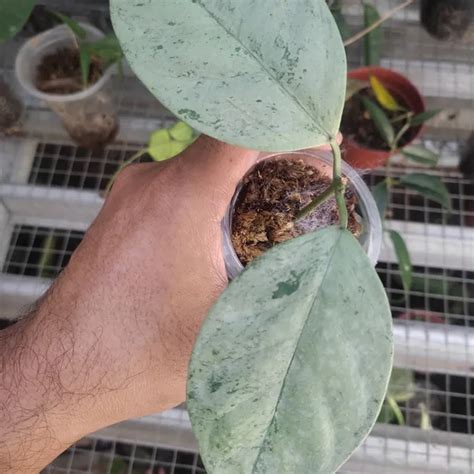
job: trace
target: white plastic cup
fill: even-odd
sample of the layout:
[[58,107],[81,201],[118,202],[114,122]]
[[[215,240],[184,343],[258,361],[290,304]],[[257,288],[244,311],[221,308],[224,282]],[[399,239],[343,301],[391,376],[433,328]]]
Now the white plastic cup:
[[[99,80],[86,89],[76,93],[63,95],[46,93],[39,90],[36,86],[36,80],[37,68],[45,56],[53,53],[62,48],[75,47],[74,39],[71,31],[66,25],[60,25],[33,37],[22,46],[17,55],[15,65],[15,74],[20,84],[30,95],[46,102],[49,107],[60,117],[65,128],[69,134],[78,144],[91,148],[100,148],[113,139],[118,131],[118,119],[115,106],[113,90],[110,80],[114,70],[114,65],[105,70]],[[81,27],[85,30],[87,35],[86,39],[91,41],[105,37],[101,31],[90,25],[81,23]]]
[[[333,165],[333,158],[330,152],[304,150],[304,151],[269,154],[262,155],[237,186],[233,197],[229,205],[221,225],[223,234],[223,255],[228,278],[232,280],[242,272],[244,268],[237,255],[233,246],[231,237],[232,233],[232,220],[235,207],[242,189],[244,180],[253,170],[258,163],[267,159],[283,159],[302,160],[307,164],[316,168],[324,175],[332,177]],[[342,174],[348,181],[348,188],[354,192],[357,198],[358,212],[362,220],[362,232],[358,240],[365,251],[372,264],[376,265],[380,254],[382,239],[382,224],[376,204],[369,189],[355,169],[346,163],[342,161]]]

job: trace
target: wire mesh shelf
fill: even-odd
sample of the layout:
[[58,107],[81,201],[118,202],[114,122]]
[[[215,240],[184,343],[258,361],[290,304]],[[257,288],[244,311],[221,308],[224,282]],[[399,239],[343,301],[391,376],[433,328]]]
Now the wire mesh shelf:
[[67,264],[72,254],[79,244],[85,233],[68,229],[55,229],[25,225],[16,225],[13,231],[8,252],[3,268],[3,272],[17,275],[32,276],[36,276],[44,278],[55,278],[59,273]]
[[42,474],[80,473],[101,474],[109,473],[114,474],[200,474],[205,472],[201,459],[196,452],[179,450],[163,447],[118,442],[114,440],[100,440],[96,438],[85,438],[69,449],[54,461]]
[[[28,179],[28,184],[43,186],[49,186],[99,191],[104,190],[110,180],[122,164],[129,159],[141,148],[137,144],[134,148],[130,145],[120,146],[110,146],[100,152],[94,152],[85,148],[77,147],[70,144],[61,144],[39,143],[35,152],[34,159]],[[153,160],[147,154],[136,162],[148,162]]]
[[391,303],[393,317],[408,320],[415,320],[438,324],[450,324],[470,327],[474,327],[474,272],[426,267],[414,267],[412,287],[407,294],[403,288],[398,265],[389,263],[379,263],[377,271],[385,287]]
[[[408,293],[404,291],[395,259],[387,253],[377,269],[389,297],[396,323],[421,323],[416,328],[429,345],[433,328],[456,328],[466,333],[474,327],[474,179],[458,170],[459,159],[466,139],[474,129],[474,35],[468,33],[462,41],[439,41],[430,36],[419,23],[419,0],[384,23],[381,65],[403,73],[420,89],[429,108],[443,108],[442,112],[425,129],[421,143],[441,155],[440,165],[433,169],[420,168],[396,158],[388,168],[376,170],[363,176],[370,187],[388,176],[395,179],[409,172],[426,172],[440,177],[451,193],[452,212],[408,189],[396,185],[391,189],[387,226],[401,230],[414,257],[413,285]],[[23,135],[0,142],[0,164],[9,163],[0,173],[7,195],[1,195],[9,216],[0,247],[0,287],[3,279],[15,292],[33,282],[50,281],[64,268],[101,203],[87,196],[102,191],[117,169],[145,143],[150,132],[175,120],[156,100],[126,66],[124,77],[115,77],[116,102],[122,129],[116,141],[98,153],[77,146],[61,131],[59,123],[45,105],[24,95],[13,78],[14,57],[21,42],[41,29],[41,17],[29,25],[18,40],[0,47],[0,77],[5,77],[26,103],[27,113]],[[406,426],[396,426],[397,420],[392,418],[389,425],[378,423],[369,438],[340,472],[345,473],[474,473],[474,365],[470,359],[474,349],[467,345],[450,346],[446,339],[445,346],[465,357],[469,375],[437,370],[428,364],[426,370],[409,370],[414,385],[394,387],[407,395],[398,404]],[[157,433],[183,422],[183,430],[190,430],[189,422],[160,415],[151,418],[125,436],[121,430],[107,430],[78,442],[45,469],[45,473],[93,473],[192,474],[205,472],[193,442],[184,449],[176,443],[142,439],[148,430]],[[41,3],[78,18],[86,18],[105,32],[111,29],[107,1],[81,0],[49,0]],[[360,31],[363,21],[361,0],[343,0],[343,9],[352,32]],[[348,48],[349,66],[361,66],[362,46],[360,42]],[[400,0],[372,0],[383,13],[399,4]],[[77,225],[67,225],[65,217],[68,211]],[[54,202],[57,210],[41,209]]]

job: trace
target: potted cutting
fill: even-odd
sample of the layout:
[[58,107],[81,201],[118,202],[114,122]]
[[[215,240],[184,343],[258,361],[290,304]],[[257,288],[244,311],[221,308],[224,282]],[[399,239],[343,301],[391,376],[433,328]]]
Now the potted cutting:
[[[419,134],[424,123],[438,114],[440,110],[426,110],[421,97],[416,88],[404,77],[393,71],[377,67],[367,67],[350,72],[341,129],[345,135],[345,160],[358,169],[369,169],[388,164],[391,157],[400,151],[406,159],[415,162],[419,167],[434,167],[439,159],[437,154],[423,147],[411,145]],[[451,211],[451,198],[448,189],[438,176],[422,172],[415,172],[402,175],[396,179],[388,175],[372,189],[382,218],[387,217],[391,188],[395,186],[405,187],[438,204],[446,210]],[[399,264],[400,273],[406,293],[410,290],[412,279],[412,265],[408,249],[401,235],[397,231],[383,227],[390,238]]]
[[[345,187],[351,182],[344,174],[337,136],[344,103],[347,70],[344,48],[337,27],[324,0],[313,0],[310,5],[281,2],[269,12],[267,3],[255,2],[243,9],[240,1],[218,2],[203,0],[182,6],[166,0],[140,3],[112,0],[111,13],[114,28],[133,70],[163,104],[193,128],[228,143],[273,153],[291,151],[331,144],[330,180],[317,179],[318,189],[304,200],[294,192],[299,207],[288,225],[320,211],[324,204],[335,217],[336,224],[278,243],[249,263],[229,285],[206,318],[196,342],[188,373],[187,405],[205,467],[208,473],[297,472],[329,473],[337,470],[370,432],[382,405],[391,370],[393,347],[391,316],[386,294],[368,256],[350,229],[353,205]],[[280,160],[283,174],[297,162],[299,181],[309,172],[317,173],[317,165],[306,167],[304,160]],[[284,215],[289,201],[281,200]]]
[[[255,166],[250,169],[238,185],[222,223],[224,258],[229,279],[236,278],[250,262],[277,244],[307,233],[336,224],[338,220],[338,211],[331,185],[331,178],[333,170],[331,153],[327,152],[307,150],[289,153],[262,154]],[[346,183],[345,200],[348,216],[348,227],[352,234],[357,238],[373,265],[377,263],[382,238],[380,218],[375,202],[368,188],[355,170],[345,163],[342,163],[342,176]]]
[[93,26],[86,24],[79,24],[62,14],[54,13],[64,23],[28,40],[21,48],[16,58],[15,71],[18,81],[30,95],[45,102],[59,117],[72,139],[82,146],[93,149],[99,149],[115,138],[119,126],[111,80],[116,64],[120,64],[122,53],[117,41],[113,35],[106,36]]

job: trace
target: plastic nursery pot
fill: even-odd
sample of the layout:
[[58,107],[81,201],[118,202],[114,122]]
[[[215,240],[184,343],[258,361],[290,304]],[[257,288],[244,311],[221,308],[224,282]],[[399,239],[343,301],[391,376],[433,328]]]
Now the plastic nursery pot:
[[[332,178],[333,162],[332,153],[326,152],[305,150],[304,151],[268,154],[262,154],[255,165],[249,170],[237,186],[222,222],[223,242],[223,255],[228,278],[232,280],[242,272],[244,268],[235,251],[232,241],[232,221],[234,212],[245,179],[262,160],[284,159],[288,160],[302,160],[307,164],[317,169],[324,175]],[[357,212],[361,218],[362,230],[359,241],[373,265],[376,265],[380,252],[382,240],[382,226],[376,204],[368,188],[357,172],[351,166],[342,162],[342,174],[348,181],[348,186],[355,194],[357,198]]]
[[[43,92],[38,89],[36,83],[37,69],[45,56],[52,54],[62,48],[75,48],[74,39],[70,30],[67,26],[61,25],[33,37],[22,46],[16,58],[15,71],[18,80],[24,89],[34,97],[44,101],[60,118],[65,128],[73,140],[79,144],[88,148],[100,148],[113,139],[118,131],[118,117],[115,109],[113,89],[110,81],[115,67],[111,66],[104,71],[100,79],[82,91],[70,94],[56,94]],[[105,36],[101,31],[90,25],[81,23],[82,28],[86,31],[88,40],[96,40]]]
[[[424,101],[417,88],[407,79],[403,76],[391,70],[379,67],[364,67],[348,72],[348,78],[368,82],[371,76],[376,76],[390,92],[404,101],[410,110],[417,114],[421,113],[425,111],[425,106]],[[348,137],[344,137],[343,147],[345,151],[343,159],[353,167],[359,169],[373,169],[384,165],[390,156],[389,151],[372,149],[360,144]],[[422,131],[422,125],[413,129],[411,139],[407,145],[416,139]]]
[[6,82],[0,77],[0,134],[10,135],[20,130],[22,118],[24,110],[23,104]]

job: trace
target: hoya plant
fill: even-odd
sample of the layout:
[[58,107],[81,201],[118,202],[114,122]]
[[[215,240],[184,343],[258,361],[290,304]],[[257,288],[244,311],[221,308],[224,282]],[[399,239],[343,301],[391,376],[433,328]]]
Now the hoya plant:
[[265,151],[290,151],[329,143],[333,151],[333,190],[339,211],[339,224],[279,244],[251,263],[228,287],[206,317],[194,348],[188,376],[187,405],[206,469],[209,473],[306,472],[326,474],[337,470],[361,443],[377,420],[385,395],[392,365],[393,349],[390,308],[380,280],[358,241],[348,232],[339,146],[336,139],[344,104],[347,71],[344,48],[336,24],[324,0],[263,1],[247,0],[195,0],[188,2],[111,0],[113,26],[132,69],[161,102],[194,129],[228,143]]

